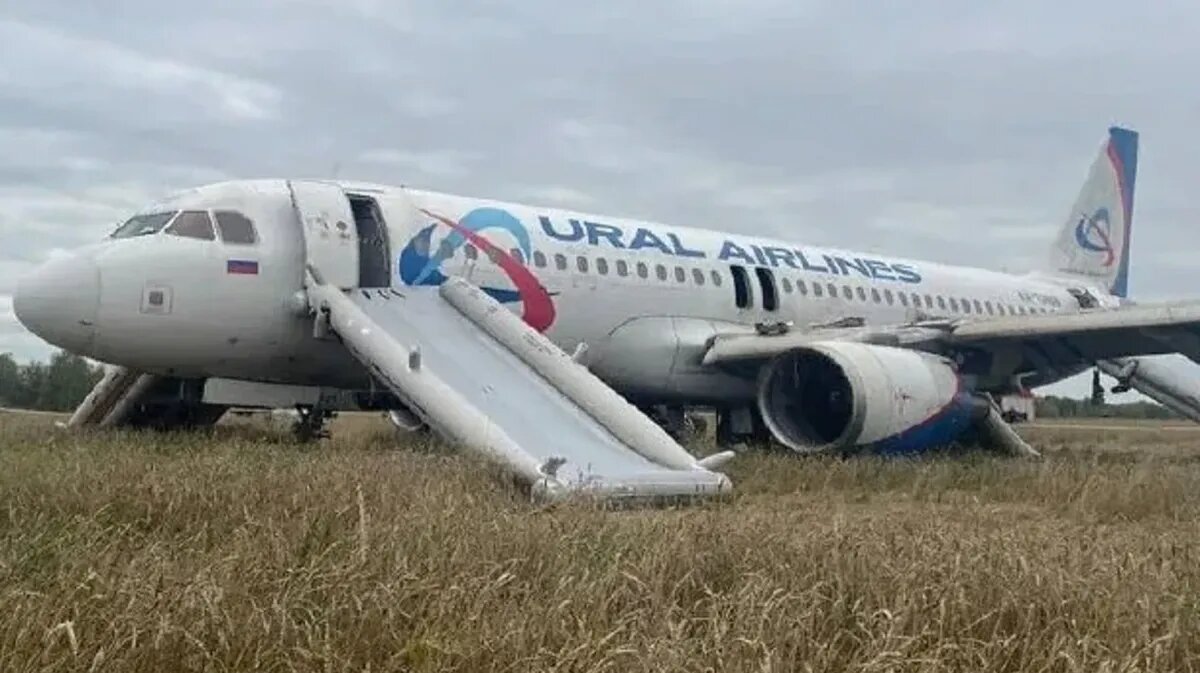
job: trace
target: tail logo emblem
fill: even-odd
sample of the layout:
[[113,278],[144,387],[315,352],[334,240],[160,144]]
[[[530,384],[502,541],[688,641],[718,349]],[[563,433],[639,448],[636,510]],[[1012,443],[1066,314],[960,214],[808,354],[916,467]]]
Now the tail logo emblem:
[[1078,245],[1085,250],[1104,254],[1103,267],[1110,267],[1115,261],[1115,252],[1111,238],[1111,224],[1108,208],[1101,207],[1090,215],[1082,214],[1075,228],[1075,238]]

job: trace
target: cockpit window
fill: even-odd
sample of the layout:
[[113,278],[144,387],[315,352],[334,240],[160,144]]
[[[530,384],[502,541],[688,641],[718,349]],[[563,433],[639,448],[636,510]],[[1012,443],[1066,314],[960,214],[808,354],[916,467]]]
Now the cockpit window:
[[131,218],[115,230],[110,237],[116,239],[147,235],[157,233],[170,221],[177,211],[164,212],[138,215]]
[[257,240],[253,222],[240,212],[232,211],[215,211],[214,215],[222,239],[225,243],[242,244],[254,244]]
[[204,211],[182,211],[166,230],[166,234],[205,240],[214,240],[215,236],[208,213]]

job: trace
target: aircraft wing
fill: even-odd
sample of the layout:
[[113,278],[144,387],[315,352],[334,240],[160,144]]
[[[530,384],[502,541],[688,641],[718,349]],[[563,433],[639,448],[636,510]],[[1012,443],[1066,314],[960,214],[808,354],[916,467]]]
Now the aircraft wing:
[[1046,314],[916,322],[910,325],[794,330],[780,335],[740,334],[721,335],[714,338],[702,361],[706,364],[765,359],[815,341],[848,340],[927,350],[968,350],[997,352],[1023,356],[1033,367],[1057,369],[1091,365],[1100,360],[1132,356],[1180,353],[1200,363],[1200,303],[1127,305],[1115,308],[1086,310],[1072,314]]

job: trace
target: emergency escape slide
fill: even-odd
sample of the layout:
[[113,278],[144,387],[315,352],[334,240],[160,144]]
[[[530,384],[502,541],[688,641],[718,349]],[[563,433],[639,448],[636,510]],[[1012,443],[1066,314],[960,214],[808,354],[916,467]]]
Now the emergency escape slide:
[[324,284],[309,286],[310,303],[317,309],[317,330],[328,328],[340,336],[346,348],[435,431],[449,441],[475,451],[505,466],[531,486],[534,498],[555,501],[576,493],[616,500],[714,495],[732,491],[728,478],[711,470],[733,455],[729,451],[698,461],[656,424],[580,364],[485,293],[461,278],[451,278],[437,288],[341,290]]

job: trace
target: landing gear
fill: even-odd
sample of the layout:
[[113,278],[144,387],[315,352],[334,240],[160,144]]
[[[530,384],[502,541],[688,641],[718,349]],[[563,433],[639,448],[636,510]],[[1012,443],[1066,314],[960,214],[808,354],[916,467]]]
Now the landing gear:
[[151,429],[161,431],[171,431],[192,430],[211,427],[228,411],[228,406],[202,403],[203,379],[181,379],[165,377],[155,379],[150,387],[142,393],[118,425],[136,429]]
[[121,425],[136,429],[151,429],[161,431],[193,430],[213,426],[224,414],[229,407],[181,400],[167,402],[149,402],[136,405]]
[[1105,391],[1100,379],[1100,371],[1098,367],[1093,369],[1091,403],[1096,406],[1102,406],[1105,402]]
[[293,436],[300,442],[309,442],[330,437],[330,432],[326,425],[329,420],[336,416],[336,412],[327,408],[303,405],[297,405],[297,417],[292,427]]
[[743,406],[737,407],[716,409],[717,420],[716,433],[717,447],[723,450],[731,449],[738,444],[747,444],[758,447],[769,445],[773,439],[772,434],[763,421],[761,414],[755,406]]
[[683,406],[661,405],[638,407],[642,412],[666,431],[677,442],[684,443],[695,438],[704,436],[708,429],[708,424],[705,418],[694,412],[689,412]]
[[685,439],[688,429],[684,409],[678,406],[658,405],[641,408],[647,416],[661,427],[677,442],[681,442]]

